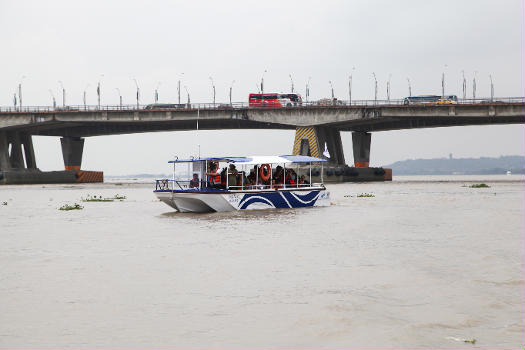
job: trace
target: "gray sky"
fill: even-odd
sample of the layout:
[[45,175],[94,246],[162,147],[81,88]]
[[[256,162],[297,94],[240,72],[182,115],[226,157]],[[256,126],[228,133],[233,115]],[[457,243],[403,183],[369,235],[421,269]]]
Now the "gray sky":
[[[378,76],[380,99],[386,96],[386,82],[391,73],[392,98],[402,98],[408,94],[407,77],[411,80],[413,94],[441,93],[441,73],[446,73],[446,93],[461,95],[461,70],[465,71],[468,83],[468,96],[472,95],[472,78],[477,70],[477,97],[490,96],[489,74],[493,75],[496,96],[524,96],[524,5],[522,0],[488,1],[331,1],[144,1],[0,0],[0,33],[1,53],[0,105],[9,106],[23,75],[23,105],[51,105],[51,90],[61,104],[58,80],[62,81],[67,91],[66,102],[71,105],[82,103],[82,94],[87,85],[88,104],[96,104],[96,83],[102,79],[102,104],[118,104],[117,87],[121,90],[125,103],[134,103],[135,86],[132,78],[136,78],[142,90],[142,103],[152,103],[155,88],[160,81],[159,93],[161,102],[176,101],[178,80],[182,72],[182,85],[188,87],[192,102],[211,102],[212,93],[209,75],[215,79],[218,101],[227,101],[230,84],[234,79],[233,101],[246,101],[248,93],[254,91],[265,69],[265,91],[289,91],[291,73],[297,89],[303,95],[306,81],[311,77],[311,99],[330,96],[328,80],[332,80],[337,98],[348,99],[348,75],[353,71],[353,99],[372,99],[374,91],[372,72]],[[293,131],[224,131],[154,133],[88,138],[85,143],[83,169],[104,170],[108,174],[167,171],[166,160],[176,154],[184,156],[195,154],[199,143],[203,154],[281,154],[292,152]],[[374,133],[372,137],[371,165],[381,165],[408,158],[441,157],[453,153],[455,157],[497,156],[503,154],[525,154],[524,125],[423,129]],[[63,168],[58,138],[35,137],[37,164],[42,170],[55,170]],[[351,135],[343,133],[346,161],[352,164]]]

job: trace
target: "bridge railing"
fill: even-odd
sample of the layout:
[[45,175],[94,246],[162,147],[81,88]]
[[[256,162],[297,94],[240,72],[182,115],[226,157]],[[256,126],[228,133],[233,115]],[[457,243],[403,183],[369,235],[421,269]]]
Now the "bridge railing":
[[[405,99],[377,100],[355,100],[349,101],[334,99],[324,99],[316,101],[304,101],[299,104],[291,106],[279,107],[250,106],[248,102],[236,102],[231,104],[221,103],[202,103],[180,104],[154,104],[140,105],[135,104],[127,105],[87,105],[49,106],[34,106],[0,107],[0,112],[7,113],[49,113],[72,112],[135,111],[156,111],[160,110],[173,111],[220,110],[261,109],[282,108],[327,108],[353,107],[398,106],[405,105]],[[507,97],[501,98],[493,98],[459,99],[457,103],[471,105],[490,104],[525,103],[525,97]]]

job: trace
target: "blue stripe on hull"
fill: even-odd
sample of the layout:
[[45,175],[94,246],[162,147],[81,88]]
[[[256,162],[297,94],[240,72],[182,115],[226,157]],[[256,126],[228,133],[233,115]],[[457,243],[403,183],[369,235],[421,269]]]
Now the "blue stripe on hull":
[[261,193],[245,194],[239,203],[239,209],[249,209],[248,207],[252,204],[259,203],[267,205],[270,207],[281,208],[289,208],[312,207],[316,202],[320,191],[312,191],[305,194],[299,194],[290,192],[286,192],[281,192]]

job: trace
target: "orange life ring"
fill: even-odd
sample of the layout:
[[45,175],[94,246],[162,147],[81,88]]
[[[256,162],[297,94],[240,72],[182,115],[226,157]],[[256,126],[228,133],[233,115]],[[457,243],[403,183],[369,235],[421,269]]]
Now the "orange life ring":
[[[271,176],[271,169],[269,164],[262,164],[260,168],[260,170],[259,174],[262,180],[265,181],[269,180]],[[266,175],[265,173],[266,171]]]

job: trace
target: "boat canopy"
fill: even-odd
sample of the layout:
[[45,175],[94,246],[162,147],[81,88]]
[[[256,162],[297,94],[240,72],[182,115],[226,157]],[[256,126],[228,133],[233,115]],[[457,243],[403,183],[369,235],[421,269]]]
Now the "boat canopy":
[[277,164],[300,163],[324,162],[328,161],[327,160],[320,158],[298,155],[283,155],[279,156],[258,156],[236,157],[216,157],[200,158],[180,159],[176,159],[168,162],[171,163],[187,163],[191,162],[214,161],[233,163],[252,164]]

